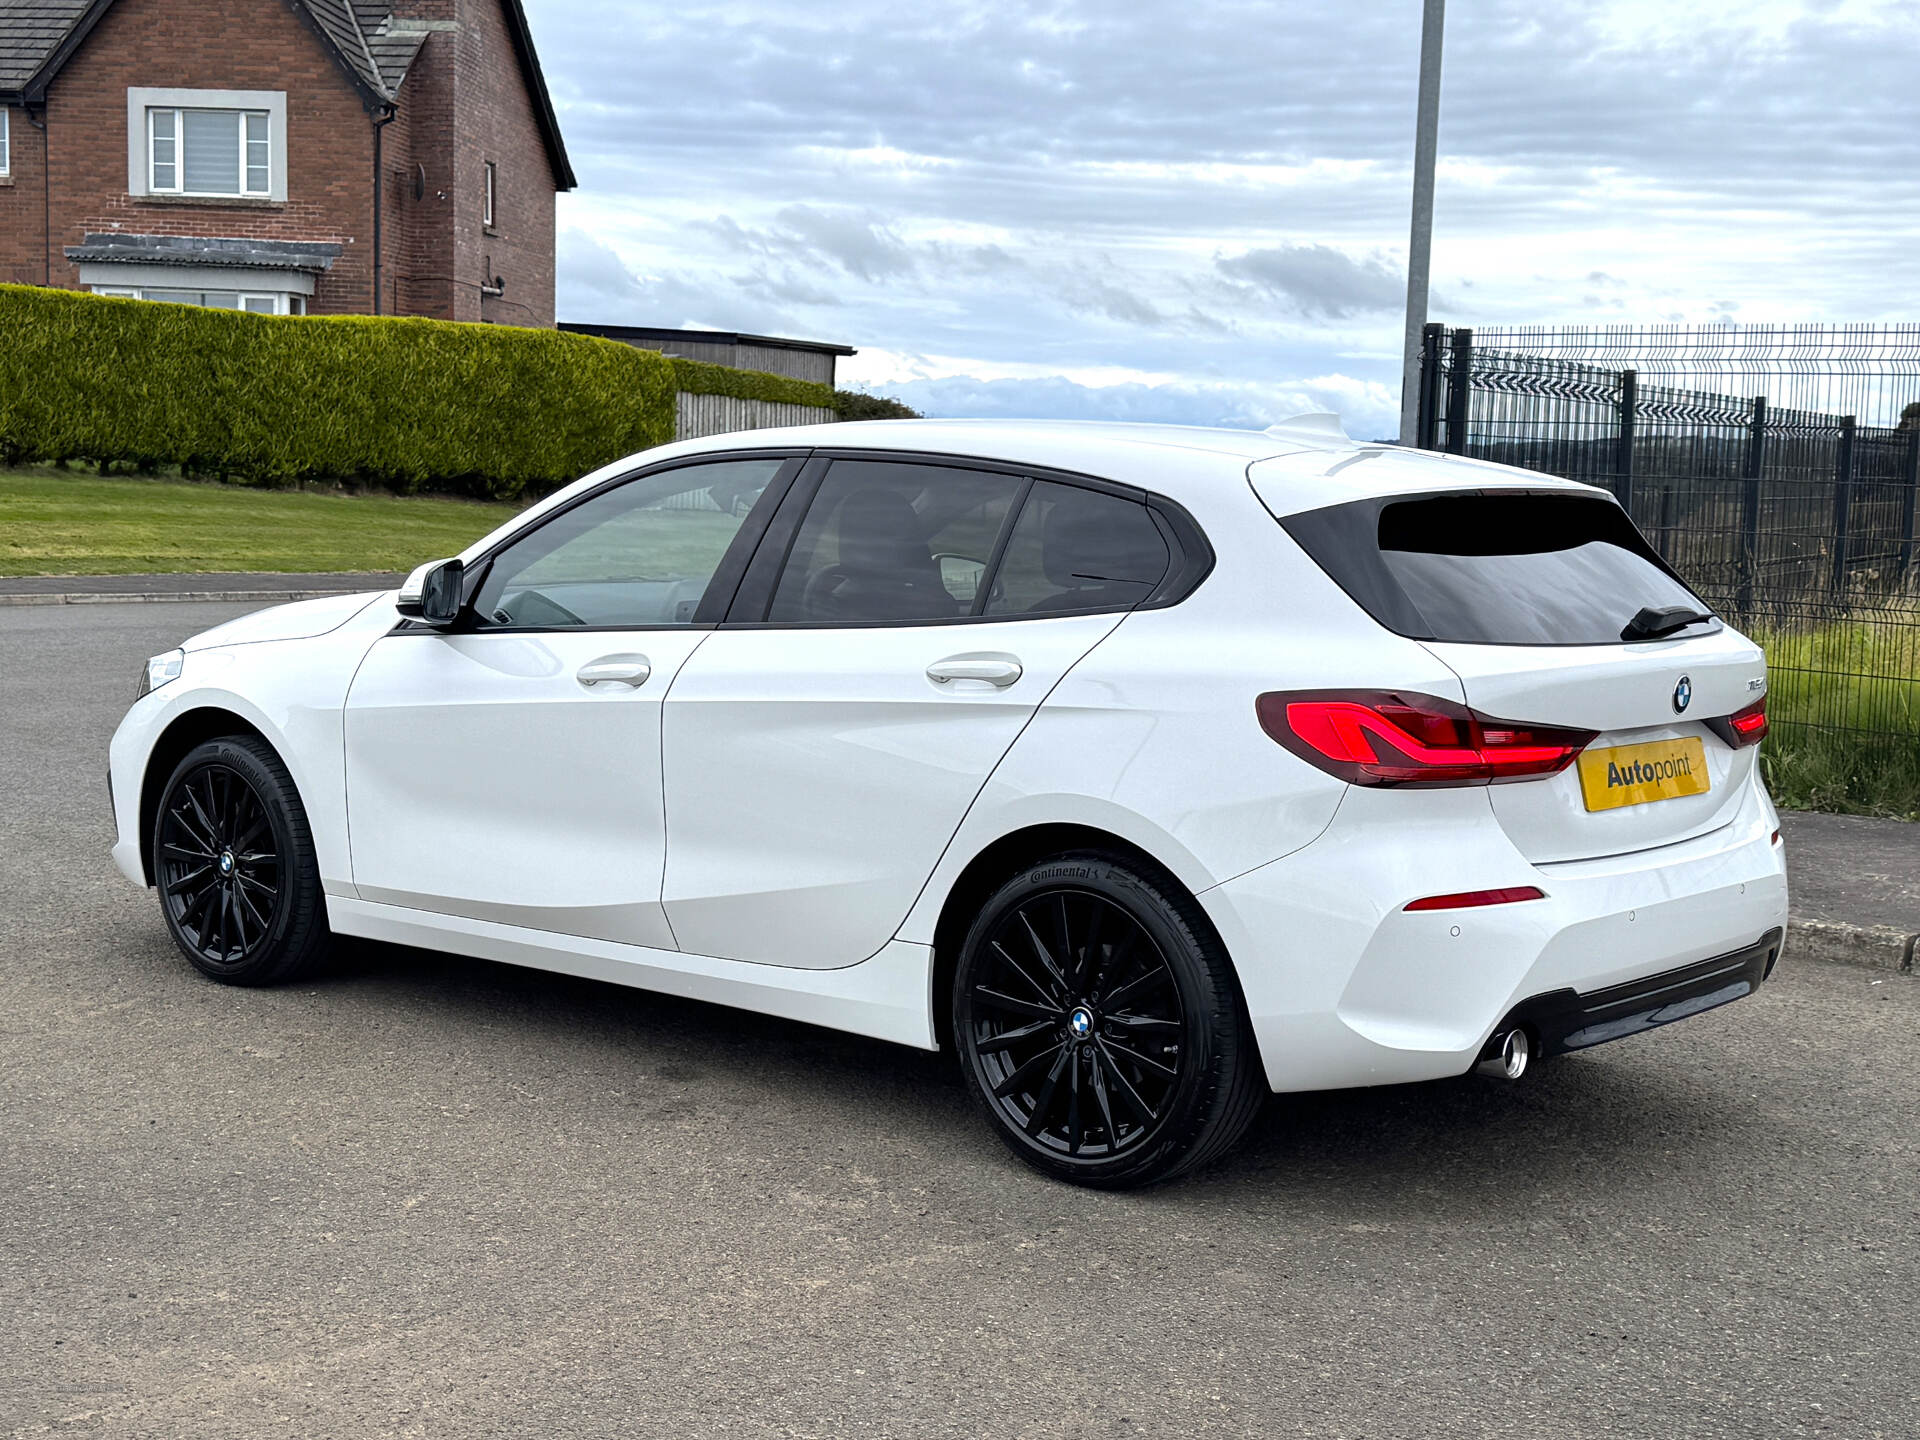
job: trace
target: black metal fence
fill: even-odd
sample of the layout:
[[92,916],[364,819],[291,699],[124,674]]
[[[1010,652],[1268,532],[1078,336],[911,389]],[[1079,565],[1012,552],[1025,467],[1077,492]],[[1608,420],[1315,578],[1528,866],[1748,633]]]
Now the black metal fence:
[[[1768,642],[1778,715],[1792,723],[1911,742],[1920,768],[1920,567],[1914,551],[1920,474],[1920,327],[1805,327],[1767,332],[1776,342],[1733,344],[1730,329],[1710,330],[1695,344],[1678,331],[1507,331],[1490,334],[1433,325],[1425,333],[1418,442],[1422,447],[1534,469],[1610,488],[1665,557],[1717,610]],[[1858,402],[1876,424],[1783,403],[1837,394]],[[1736,379],[1767,380],[1776,393],[1733,394],[1713,387]],[[1659,380],[1650,382],[1644,366],[1594,364],[1594,358],[1633,359],[1635,339]],[[1832,341],[1824,372],[1812,331]]]
[[1767,395],[1776,408],[1855,416],[1861,425],[1893,428],[1900,424],[1902,410],[1920,400],[1920,323],[1881,325],[1846,324],[1724,325],[1478,328],[1474,337],[1479,348],[1575,362],[1610,371],[1634,370],[1640,382],[1733,396]]

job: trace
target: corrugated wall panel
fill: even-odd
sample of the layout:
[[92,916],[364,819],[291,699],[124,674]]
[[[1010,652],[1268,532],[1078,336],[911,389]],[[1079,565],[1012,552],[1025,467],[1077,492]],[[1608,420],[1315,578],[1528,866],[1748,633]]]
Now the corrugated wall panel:
[[681,392],[676,395],[676,439],[690,439],[725,433],[775,427],[829,423],[836,418],[832,409]]
[[731,362],[739,368],[777,374],[831,386],[834,382],[835,357],[828,354],[742,342],[737,348],[737,357]]

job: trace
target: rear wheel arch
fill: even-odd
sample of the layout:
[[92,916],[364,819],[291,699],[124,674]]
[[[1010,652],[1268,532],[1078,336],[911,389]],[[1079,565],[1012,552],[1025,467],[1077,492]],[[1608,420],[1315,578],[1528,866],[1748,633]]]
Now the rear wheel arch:
[[264,744],[285,762],[278,746],[255,725],[234,711],[208,706],[189,710],[174,718],[156,740],[147,757],[142,781],[139,811],[139,843],[144,878],[150,887],[155,884],[152,844],[161,795],[179,762],[201,743],[229,736],[247,736]]
[[[1231,953],[1202,905],[1173,869],[1136,842],[1095,826],[1069,823],[1049,823],[1025,827],[999,837],[980,851],[962,870],[944,897],[934,933],[930,999],[935,1040],[942,1049],[952,1049],[952,984],[959,957],[968,932],[983,904],[1008,880],[1036,863],[1076,853],[1095,852],[1136,868],[1167,892],[1190,905],[1189,922],[1215,940],[1231,958]],[[1244,1011],[1244,995],[1238,997]]]

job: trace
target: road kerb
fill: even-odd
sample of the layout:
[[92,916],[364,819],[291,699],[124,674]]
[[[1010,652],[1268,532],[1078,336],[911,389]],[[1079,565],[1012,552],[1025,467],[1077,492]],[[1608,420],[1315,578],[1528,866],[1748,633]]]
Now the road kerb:
[[0,607],[75,604],[162,603],[279,603],[364,593],[367,587],[355,589],[225,590],[151,592],[0,593]]
[[1915,953],[1920,937],[1888,927],[1869,927],[1834,921],[1795,919],[1789,921],[1784,957],[1791,961],[1814,960],[1906,974],[1914,973]]

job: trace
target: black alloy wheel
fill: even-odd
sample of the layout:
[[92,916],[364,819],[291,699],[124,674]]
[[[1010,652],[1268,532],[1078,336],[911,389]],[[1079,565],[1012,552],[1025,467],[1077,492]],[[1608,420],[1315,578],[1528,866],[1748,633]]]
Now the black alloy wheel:
[[305,813],[285,767],[270,748],[254,737],[234,736],[202,744],[181,761],[165,788],[155,821],[152,846],[154,875],[168,929],[185,955],[204,974],[231,984],[266,984],[288,979],[311,964],[325,946],[327,931],[316,863]]
[[953,1029],[971,1090],[1014,1152],[1049,1174],[1094,1185],[1131,1186],[1168,1178],[1223,1151],[1249,1123],[1265,1091],[1229,963],[1189,897],[1106,856],[1072,856],[1036,867],[1008,884],[989,901],[967,939],[956,974]]

